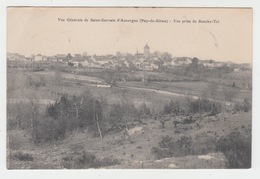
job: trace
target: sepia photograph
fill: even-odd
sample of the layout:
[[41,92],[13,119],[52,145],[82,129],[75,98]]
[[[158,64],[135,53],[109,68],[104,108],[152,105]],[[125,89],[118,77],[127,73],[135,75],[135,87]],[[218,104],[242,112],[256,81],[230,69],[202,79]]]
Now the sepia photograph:
[[13,6],[6,9],[6,74],[7,78],[6,93],[6,166],[8,170],[49,169],[214,169],[249,169],[252,165],[252,79],[253,57],[253,8],[196,8],[108,7],[17,7]]

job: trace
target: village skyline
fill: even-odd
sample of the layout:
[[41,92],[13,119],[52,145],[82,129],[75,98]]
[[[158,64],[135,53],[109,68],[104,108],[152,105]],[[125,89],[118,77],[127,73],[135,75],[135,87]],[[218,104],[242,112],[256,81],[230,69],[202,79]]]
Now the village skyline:
[[98,68],[116,69],[121,68],[132,69],[136,69],[148,71],[157,70],[162,70],[166,68],[171,68],[184,66],[189,65],[200,65],[204,67],[211,68],[217,68],[227,66],[232,66],[235,71],[242,69],[251,69],[252,65],[249,63],[244,63],[240,64],[229,61],[223,62],[212,59],[204,60],[200,59],[196,57],[174,57],[171,53],[167,52],[161,52],[157,51],[153,52],[150,51],[150,46],[146,43],[142,50],[138,51],[134,54],[128,53],[123,53],[118,51],[116,54],[98,55],[89,55],[87,52],[77,53],[74,54],[69,52],[66,54],[58,54],[50,56],[47,56],[43,54],[32,54],[28,57],[18,53],[7,53],[7,61],[21,61],[26,63],[35,62],[43,62],[47,61],[52,62],[59,62],[71,66],[79,67]]
[[[53,57],[59,55],[66,55],[71,54],[72,56],[76,55],[87,56],[108,56],[106,55],[113,56],[117,56],[118,53],[125,56],[128,55],[134,55],[140,53],[142,53],[142,49],[140,48],[136,48],[136,50],[132,50],[126,51],[128,50],[118,51],[114,51],[110,53],[94,52],[91,52],[91,54],[88,50],[84,50],[80,51],[79,50],[75,51],[67,50],[69,51],[59,51],[56,53],[44,53],[43,51],[29,52],[26,53],[25,51],[7,51],[7,53],[11,53],[14,54],[16,53],[26,57],[28,57],[40,55],[47,57]],[[246,64],[252,64],[254,60],[250,59],[245,60],[241,61],[237,61],[236,59],[217,59],[213,57],[201,58],[199,55],[197,56],[185,54],[180,55],[170,52],[166,51],[162,51],[154,49],[150,54],[159,53],[161,54],[166,53],[170,54],[172,58],[184,57],[191,58],[197,58],[201,60],[211,60],[219,62],[227,63]],[[148,44],[150,43],[146,43],[144,44]]]
[[[92,9],[88,8],[69,9],[63,8],[37,8],[37,10],[32,8],[9,8],[7,12],[7,51],[22,54],[26,56],[41,54],[51,56],[58,54],[79,54],[85,51],[90,55],[97,55],[116,54],[116,51],[133,54],[142,50],[144,44],[148,43],[151,48],[151,52],[157,51],[170,53],[176,57],[196,57],[203,60],[212,59],[219,61],[232,61],[236,63],[252,63],[252,21],[248,21],[252,16],[251,12],[246,10],[204,9],[165,9],[163,12],[158,9],[139,9],[131,8],[117,9],[115,14],[113,8]],[[70,18],[95,18],[100,19],[104,18],[117,19],[173,19],[217,19],[220,23],[200,23],[194,24],[170,23],[126,23],[92,22],[84,23],[67,21],[63,22],[59,21],[59,18],[65,19]]]

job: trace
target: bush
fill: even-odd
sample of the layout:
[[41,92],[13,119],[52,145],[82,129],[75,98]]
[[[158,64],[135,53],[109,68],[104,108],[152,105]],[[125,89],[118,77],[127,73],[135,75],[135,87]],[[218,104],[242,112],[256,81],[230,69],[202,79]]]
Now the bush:
[[33,161],[33,158],[31,154],[24,153],[18,152],[20,153],[13,154],[12,157],[13,159],[23,161]]
[[158,147],[153,147],[151,150],[151,152],[154,156],[155,154],[156,159],[159,159],[171,157],[173,156],[173,154],[171,150],[163,149],[162,149]]
[[126,102],[122,104],[113,104],[110,108],[107,122],[108,120],[109,125],[116,126],[117,126],[114,130],[119,126],[124,127],[130,122],[134,120],[134,119],[138,119],[143,118],[148,116],[146,115],[150,115],[150,109],[144,104],[139,108],[141,109],[136,109],[134,105],[130,103],[126,103]]
[[251,111],[251,102],[247,99],[245,98],[243,102],[244,103],[236,103],[233,108],[234,111],[238,112],[242,111],[243,112],[247,112]]
[[121,163],[119,160],[111,158],[107,158],[99,159],[93,154],[85,151],[80,153],[75,153],[65,157],[63,157],[62,162],[62,166],[65,168],[72,169],[76,169],[93,168],[98,168],[107,166],[116,165]]
[[35,143],[43,142],[59,140],[64,138],[66,134],[71,132],[75,130],[87,128],[91,131],[97,132],[97,122],[101,129],[102,125],[103,115],[103,110],[102,105],[100,101],[93,98],[88,92],[84,92],[79,96],[74,96],[70,97],[67,95],[62,95],[59,101],[58,101],[53,104],[49,105],[46,109],[45,114],[41,115],[41,117],[38,113],[38,116],[33,118],[31,123],[32,127],[32,137]]
[[159,142],[159,146],[162,148],[168,148],[173,147],[174,143],[172,140],[172,137],[169,137],[168,135],[164,137],[161,138],[163,139]]
[[25,103],[21,102],[13,104],[8,103],[7,106],[7,129],[9,130],[17,128],[28,129],[30,128],[32,119],[40,118],[39,117],[40,113],[39,111],[40,109],[39,104],[38,104],[32,100],[28,103]]
[[238,132],[235,132],[231,133],[227,136],[221,138],[217,143],[217,150],[221,152],[225,155],[226,159],[226,164],[228,168],[250,168],[251,166],[251,135],[250,137],[242,136],[242,134]]
[[180,105],[179,101],[175,101],[171,100],[167,105],[167,102],[164,106],[164,111],[162,111],[166,114],[180,113],[181,108]]
[[37,143],[52,141],[58,140],[64,138],[66,133],[66,125],[65,120],[58,118],[60,119],[55,119],[50,117],[46,117],[45,119],[38,120],[34,122],[34,126],[32,132],[32,137],[34,142]]
[[195,136],[193,144],[193,152],[197,155],[202,155],[207,154],[212,152],[216,152],[216,144],[217,140],[215,136],[208,135],[206,132],[203,132]]
[[146,117],[150,115],[151,113],[150,108],[145,105],[147,104],[143,103],[139,108],[139,112],[138,113],[139,117]]
[[159,147],[153,147],[151,151],[156,157],[158,159],[170,157],[177,157],[189,155],[193,154],[192,145],[192,138],[190,137],[183,136],[178,139],[174,141],[171,137],[167,136],[163,137],[162,136],[162,140],[159,143]]
[[221,104],[217,102],[213,102],[212,107],[210,113],[210,115],[214,115],[219,114],[222,110],[222,105]]
[[221,112],[222,110],[222,105],[219,103],[218,102],[209,100],[205,98],[200,98],[195,100],[188,97],[185,101],[185,104],[182,105],[181,106],[179,101],[172,101],[172,100],[164,105],[163,113],[166,114],[177,114],[181,113],[186,114],[206,112],[208,112],[212,115],[215,115]]

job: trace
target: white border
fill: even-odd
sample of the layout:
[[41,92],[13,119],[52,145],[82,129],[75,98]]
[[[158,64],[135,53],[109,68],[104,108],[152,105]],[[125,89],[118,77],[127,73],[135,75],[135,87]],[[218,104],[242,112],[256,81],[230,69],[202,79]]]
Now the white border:
[[[259,40],[260,24],[260,0],[210,0],[197,0],[196,2],[193,0],[159,0],[142,1],[138,0],[114,0],[110,1],[104,0],[97,1],[93,0],[88,1],[78,0],[14,0],[0,0],[0,58],[1,56],[0,65],[1,78],[0,88],[0,96],[5,100],[1,100],[0,105],[1,112],[0,117],[0,177],[3,178],[52,178],[91,178],[98,178],[102,177],[107,178],[135,178],[139,177],[144,178],[164,178],[168,177],[189,178],[217,178],[215,179],[224,178],[260,178],[260,157],[259,153],[260,149],[259,141],[257,136],[260,136],[260,122],[258,118],[260,115],[260,110],[257,110],[260,105],[259,103],[260,79],[260,57],[259,50],[260,44]],[[254,28],[253,39],[253,115],[253,149],[252,168],[247,170],[160,170],[90,170],[38,170],[10,170],[6,170],[6,99],[6,21],[6,7],[10,6],[96,6],[115,6],[156,7],[253,7],[253,24]]]

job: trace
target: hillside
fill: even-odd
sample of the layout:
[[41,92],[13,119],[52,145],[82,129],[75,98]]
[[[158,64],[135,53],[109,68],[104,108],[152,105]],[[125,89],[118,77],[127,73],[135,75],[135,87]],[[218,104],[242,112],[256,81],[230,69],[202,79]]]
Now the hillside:
[[[251,132],[251,113],[240,113],[232,114],[222,113],[216,116],[198,116],[195,122],[188,124],[179,123],[175,129],[172,119],[165,124],[165,128],[161,128],[159,120],[148,120],[143,124],[132,125],[129,130],[129,137],[125,137],[122,132],[116,133],[110,133],[106,135],[102,139],[88,132],[87,130],[75,132],[64,139],[53,143],[37,144],[32,143],[29,133],[23,130],[11,130],[8,134],[8,141],[10,142],[8,146],[8,169],[24,169],[33,168],[37,169],[46,168],[54,168],[58,169],[65,168],[91,168],[94,166],[80,165],[75,161],[80,161],[88,157],[93,157],[101,163],[106,163],[114,166],[103,166],[95,163],[94,168],[185,168],[225,168],[226,159],[223,154],[216,151],[213,145],[214,141],[231,132],[237,131],[246,136]],[[191,137],[193,141],[192,147],[194,155],[167,158],[158,160],[155,155],[151,152],[153,147],[157,147],[164,136],[169,136],[175,139],[185,136]],[[201,128],[197,128],[198,124]]]

